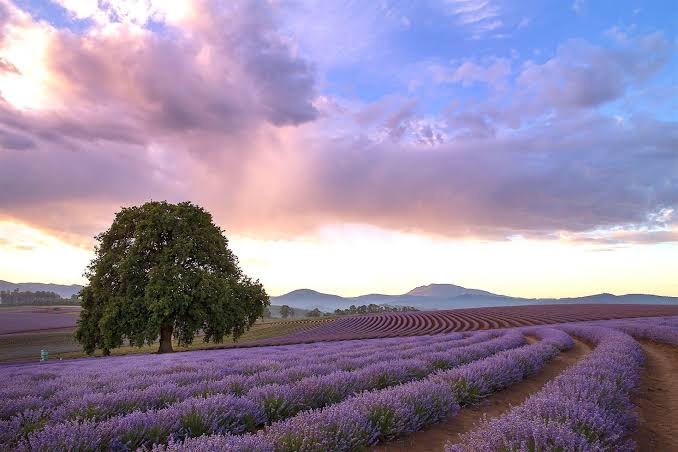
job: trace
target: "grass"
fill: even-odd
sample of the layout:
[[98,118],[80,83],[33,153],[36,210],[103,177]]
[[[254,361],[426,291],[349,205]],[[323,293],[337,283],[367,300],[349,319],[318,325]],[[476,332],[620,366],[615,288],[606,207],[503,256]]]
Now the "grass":
[[[45,349],[49,350],[49,359],[64,359],[79,358],[88,356],[81,351],[80,346],[73,337],[73,329],[63,329],[65,330],[0,335],[0,362],[7,362],[33,360],[39,360],[40,350]],[[262,339],[282,336],[314,327],[320,323],[334,320],[330,318],[316,318],[314,319],[284,320],[270,319],[263,322],[259,321],[249,330],[238,339],[237,343],[244,343]],[[226,338],[223,343],[218,344],[202,342],[202,337],[196,337],[193,344],[189,346],[180,347],[175,343],[173,348],[177,351],[184,351],[219,348],[235,342],[230,338]],[[153,353],[157,351],[158,343],[141,347],[125,346],[110,351],[112,355],[119,355]],[[97,351],[94,356],[101,356],[101,352]]]

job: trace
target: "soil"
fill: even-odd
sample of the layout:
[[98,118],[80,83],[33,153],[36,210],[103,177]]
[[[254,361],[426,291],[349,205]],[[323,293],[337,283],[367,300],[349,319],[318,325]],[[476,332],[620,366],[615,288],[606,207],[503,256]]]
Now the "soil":
[[678,451],[678,347],[649,341],[641,341],[645,354],[644,372],[641,378],[641,385],[634,401],[638,408],[640,424],[635,438],[639,451],[665,452]]
[[[457,443],[461,434],[469,431],[486,416],[490,418],[500,416],[513,406],[519,405],[528,397],[539,390],[550,380],[554,378],[567,368],[582,358],[591,350],[590,346],[580,340],[575,340],[575,348],[561,353],[547,364],[536,374],[488,398],[476,405],[462,408],[457,416],[452,417],[447,421],[434,425],[429,428],[377,446],[372,450],[382,452],[407,451],[442,451],[446,442]],[[670,423],[670,417],[665,421]],[[674,450],[672,449],[656,449],[661,450]]]

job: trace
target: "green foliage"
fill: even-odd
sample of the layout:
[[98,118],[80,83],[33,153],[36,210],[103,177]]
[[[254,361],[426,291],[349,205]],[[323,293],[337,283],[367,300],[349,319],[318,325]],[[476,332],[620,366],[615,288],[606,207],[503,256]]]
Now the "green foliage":
[[87,353],[93,353],[97,347],[106,350],[122,346],[127,341],[137,346],[156,342],[162,331],[161,351],[171,351],[171,336],[182,345],[191,344],[195,335],[202,330],[205,342],[222,342],[226,336],[239,337],[261,317],[269,303],[269,298],[260,283],[245,276],[239,268],[237,259],[228,247],[228,242],[221,229],[213,223],[211,215],[203,209],[190,203],[170,204],[166,202],[150,202],[140,206],[125,208],[118,212],[110,229],[96,237],[98,242],[94,257],[85,274],[90,283],[79,293],[83,307],[75,336]]
[[283,319],[287,319],[289,317],[294,317],[295,313],[294,309],[287,305],[282,305],[280,309],[280,312]]
[[12,291],[0,291],[0,303],[3,305],[55,305],[75,305],[79,304],[77,297],[75,298],[65,299],[56,293],[49,291],[20,291],[16,289]]
[[344,309],[335,309],[334,314],[337,315],[350,315],[374,313],[393,312],[401,312],[418,311],[417,308],[409,306],[398,306],[382,305],[371,304],[367,305],[362,305],[358,306],[352,305],[348,308]]
[[317,308],[314,309],[308,312],[307,316],[310,317],[320,317],[322,314],[322,312]]
[[371,407],[368,417],[372,424],[374,424],[379,432],[382,439],[389,439],[395,437],[398,431],[398,420],[394,407],[384,404]]
[[481,397],[480,389],[477,385],[463,378],[453,382],[451,386],[456,400],[462,406],[466,406],[478,402]]

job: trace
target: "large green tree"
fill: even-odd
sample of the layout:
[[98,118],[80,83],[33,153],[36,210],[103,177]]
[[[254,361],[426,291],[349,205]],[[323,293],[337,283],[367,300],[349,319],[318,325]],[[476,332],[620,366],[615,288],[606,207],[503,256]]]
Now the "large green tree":
[[239,337],[261,317],[269,303],[269,298],[260,283],[249,278],[239,268],[236,256],[229,250],[227,239],[207,211],[190,203],[149,202],[140,206],[124,208],[116,214],[114,222],[109,229],[96,237],[95,256],[85,274],[90,283],[81,291],[82,309],[75,336],[88,354],[101,347],[106,355],[113,348],[123,345],[127,339],[133,345],[140,346],[160,340],[159,353],[172,352],[172,337],[181,345],[190,344],[200,331],[204,334],[204,341],[222,342],[226,336]]

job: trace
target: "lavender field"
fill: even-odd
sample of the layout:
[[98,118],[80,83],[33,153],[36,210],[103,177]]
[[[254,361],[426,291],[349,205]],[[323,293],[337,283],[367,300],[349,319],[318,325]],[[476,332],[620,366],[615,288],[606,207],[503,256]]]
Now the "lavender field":
[[641,341],[678,345],[678,316],[536,326],[486,331],[191,352],[168,355],[130,356],[9,365],[0,368],[0,378],[6,383],[0,391],[0,442],[3,450],[173,450],[296,451],[361,450],[399,438],[439,423],[453,423],[465,410],[537,374],[554,359],[582,341],[591,348],[588,353],[518,405],[497,417],[489,418],[440,447],[450,451],[635,450],[639,419],[632,399],[639,386],[645,358]]
[[30,332],[61,329],[70,328],[74,328],[80,311],[79,307],[49,307],[32,306],[28,307],[4,307],[0,309],[0,335],[6,334]]

